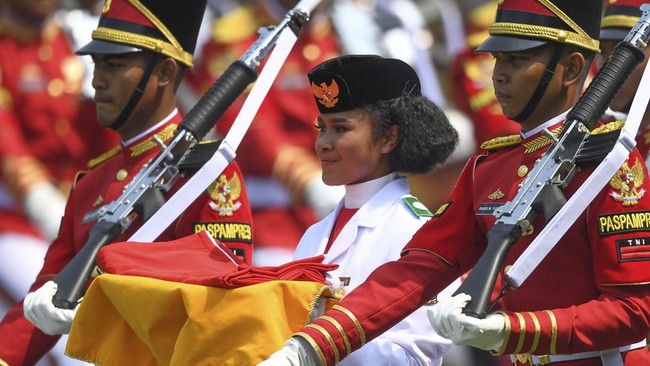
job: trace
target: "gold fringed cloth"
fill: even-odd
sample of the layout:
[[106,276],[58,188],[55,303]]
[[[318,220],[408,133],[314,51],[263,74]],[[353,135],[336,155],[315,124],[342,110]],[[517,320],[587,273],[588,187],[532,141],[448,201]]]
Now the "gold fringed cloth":
[[[168,281],[146,277],[102,274],[93,281],[84,297],[73,324],[65,353],[74,358],[105,366],[120,365],[219,365],[255,365],[279,349],[290,336],[308,323],[319,299],[331,299],[332,295],[328,287],[319,282],[279,280],[230,289]],[[336,301],[328,301],[326,308],[331,307]]]
[[206,231],[167,242],[145,243],[129,242],[115,243],[101,248],[95,260],[102,274],[94,279],[84,297],[73,323],[66,351],[71,357],[106,366],[117,365],[182,365],[255,365],[283,346],[285,340],[308,323],[318,300],[332,298],[332,294],[326,284],[326,273],[338,266],[322,263],[323,255],[294,261],[278,266],[254,267],[241,262],[223,243],[214,240]]

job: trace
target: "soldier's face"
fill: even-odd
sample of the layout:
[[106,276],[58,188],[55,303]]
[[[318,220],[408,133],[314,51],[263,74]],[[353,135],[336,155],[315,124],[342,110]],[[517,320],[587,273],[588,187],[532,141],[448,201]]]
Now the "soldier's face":
[[[142,78],[148,59],[142,52],[113,55],[93,55],[94,71],[92,84],[95,90],[95,100],[97,118],[100,124],[105,127],[110,127],[120,114],[132,96],[136,87]],[[135,123],[130,121],[138,121],[142,123],[143,119],[141,106],[150,98],[148,90],[151,80],[145,89],[144,94],[140,101],[124,125],[124,128],[134,128]]]
[[321,114],[318,118],[317,126],[319,133],[315,143],[315,149],[321,163],[323,182],[329,185],[342,185],[359,183],[382,177],[390,172],[388,157],[394,146],[391,136],[382,137],[377,141],[373,141],[372,130],[372,119],[357,109],[348,111],[336,113]]
[[[524,109],[533,95],[551,58],[553,49],[549,46],[542,46],[528,50],[515,52],[494,52],[495,64],[492,77],[496,97],[505,116],[510,119],[516,118]],[[560,102],[561,95],[557,94],[561,85],[557,70],[562,66],[559,64],[548,86],[546,91],[531,115],[526,121],[520,121],[522,130],[526,131],[551,118],[558,114],[558,109],[565,104]]]

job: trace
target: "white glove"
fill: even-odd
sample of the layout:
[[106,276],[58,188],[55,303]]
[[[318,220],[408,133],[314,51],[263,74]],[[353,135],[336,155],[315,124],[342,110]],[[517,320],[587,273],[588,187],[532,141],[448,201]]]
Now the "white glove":
[[51,184],[45,182],[37,185],[28,191],[23,201],[23,207],[28,217],[40,230],[45,237],[50,241],[56,238],[64,212],[67,199],[58,189]]
[[282,348],[274,353],[266,360],[261,362],[256,366],[317,366],[317,362],[309,356],[307,351],[300,343],[297,339],[291,338],[287,340]]
[[466,345],[471,346],[485,350],[499,350],[505,340],[505,319],[503,315],[497,313],[488,315],[485,319],[480,319],[468,316],[462,313],[462,311],[471,299],[470,295],[461,293],[442,302],[437,313],[430,309],[427,311],[429,319],[435,331],[441,336],[451,340],[455,345]]
[[310,180],[306,185],[304,194],[305,200],[310,207],[312,207],[319,219],[323,218],[333,211],[336,206],[343,197],[345,193],[345,188],[342,186],[329,186],[322,182],[321,174],[318,174]]
[[68,334],[79,305],[73,309],[62,309],[55,307],[52,301],[58,287],[54,281],[49,281],[37,290],[28,294],[25,298],[23,305],[23,309],[25,317],[45,333],[51,335]]

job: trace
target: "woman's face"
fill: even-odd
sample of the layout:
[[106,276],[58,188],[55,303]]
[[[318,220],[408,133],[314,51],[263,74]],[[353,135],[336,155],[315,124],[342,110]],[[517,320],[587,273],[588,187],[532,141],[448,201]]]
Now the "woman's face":
[[323,182],[328,185],[343,185],[360,183],[378,178],[390,173],[389,155],[395,145],[399,131],[398,126],[393,126],[389,134],[373,142],[373,122],[370,117],[357,109],[335,113],[320,114],[316,126],[319,131],[315,144],[315,149],[321,163]]

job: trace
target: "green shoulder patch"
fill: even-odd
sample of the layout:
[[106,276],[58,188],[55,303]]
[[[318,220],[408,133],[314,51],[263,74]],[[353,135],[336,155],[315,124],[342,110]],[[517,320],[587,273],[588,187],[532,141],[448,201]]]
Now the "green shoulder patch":
[[412,196],[404,196],[403,200],[416,216],[421,217],[432,217],[433,215],[427,208],[426,206],[419,201],[416,197]]

